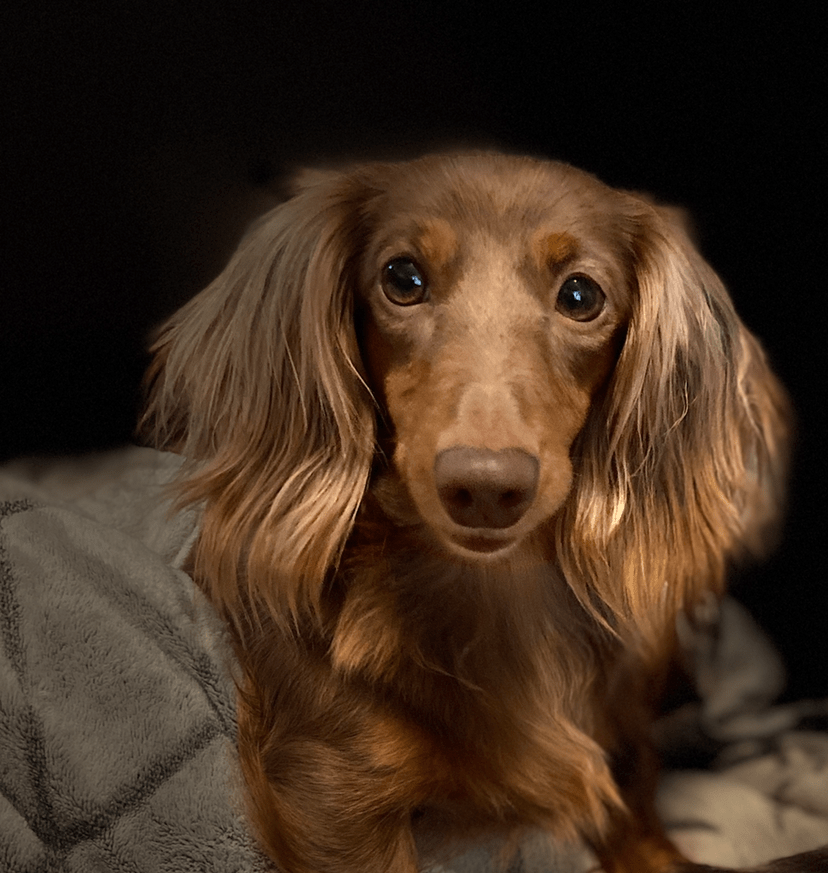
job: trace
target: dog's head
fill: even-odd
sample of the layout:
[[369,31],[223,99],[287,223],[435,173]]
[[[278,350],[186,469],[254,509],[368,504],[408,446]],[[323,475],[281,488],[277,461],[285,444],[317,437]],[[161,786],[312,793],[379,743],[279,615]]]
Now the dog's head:
[[435,159],[388,169],[382,192],[372,201],[371,222],[355,282],[362,354],[370,383],[387,418],[393,449],[392,475],[403,507],[407,498],[437,544],[461,560],[486,562],[512,549],[555,516],[571,491],[573,476],[572,445],[616,361],[632,304],[630,263],[620,255],[634,235],[630,217],[622,212],[622,200],[589,177],[566,166],[482,157],[451,160]]
[[699,590],[719,586],[727,560],[746,548],[758,550],[781,504],[786,466],[786,401],[758,345],[739,320],[721,283],[692,245],[678,215],[563,164],[492,154],[436,156],[402,164],[372,164],[302,177],[294,197],[258,221],[220,277],[168,321],[157,340],[146,423],[157,443],[180,451],[200,464],[184,485],[184,500],[207,501],[198,557],[214,598],[230,610],[241,589],[274,613],[314,607],[325,578],[339,558],[372,474],[389,517],[450,561],[490,564],[525,546],[545,560],[556,560],[582,603],[616,625],[660,625]]

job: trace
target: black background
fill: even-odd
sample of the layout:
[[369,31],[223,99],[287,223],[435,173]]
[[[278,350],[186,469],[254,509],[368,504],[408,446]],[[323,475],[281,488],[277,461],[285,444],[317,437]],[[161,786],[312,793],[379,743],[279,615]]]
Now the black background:
[[791,669],[790,697],[828,694],[824,561],[826,472],[825,249],[825,28],[817,19],[745,5],[743,17],[695,3],[662,4],[657,17],[628,3],[625,7],[504,4],[494,11],[479,3],[411,4],[405,13],[392,3],[254,3],[208,0],[199,4],[110,2],[106,4],[32,4],[24,14],[6,3],[0,15],[2,50],[2,285],[0,289],[0,459],[35,452],[75,452],[121,444],[131,438],[148,329],[218,273],[248,220],[267,206],[290,167],[345,156],[406,155],[442,145],[484,144],[569,160],[613,184],[645,190],[689,208],[695,218],[702,249],[729,286],[743,319],[761,336],[800,413],[800,435],[790,521],[782,547],[767,565],[746,574],[736,588],[777,640]]

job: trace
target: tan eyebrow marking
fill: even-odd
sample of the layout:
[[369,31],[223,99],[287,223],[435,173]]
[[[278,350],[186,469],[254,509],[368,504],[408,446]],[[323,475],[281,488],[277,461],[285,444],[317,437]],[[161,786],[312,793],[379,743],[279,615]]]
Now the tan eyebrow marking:
[[576,255],[578,248],[577,239],[565,232],[550,232],[540,231],[534,235],[531,244],[531,251],[539,269],[551,264],[553,265],[562,264],[571,259]]
[[419,247],[427,261],[439,269],[443,267],[456,256],[458,248],[458,241],[456,233],[448,222],[442,219],[430,219],[422,223],[418,241]]

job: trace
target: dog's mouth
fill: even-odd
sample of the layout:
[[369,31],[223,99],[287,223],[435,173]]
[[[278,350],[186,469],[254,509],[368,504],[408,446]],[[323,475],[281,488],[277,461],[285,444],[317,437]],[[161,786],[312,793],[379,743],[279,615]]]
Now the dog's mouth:
[[517,542],[519,538],[500,530],[476,529],[468,534],[457,535],[451,538],[450,543],[466,558],[482,558],[500,556],[511,549]]

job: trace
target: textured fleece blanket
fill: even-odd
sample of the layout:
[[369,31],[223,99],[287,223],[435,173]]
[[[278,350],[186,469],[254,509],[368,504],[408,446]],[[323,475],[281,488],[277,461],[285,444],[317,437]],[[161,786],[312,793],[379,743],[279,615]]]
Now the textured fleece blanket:
[[[194,871],[261,873],[269,868],[249,836],[242,816],[234,736],[233,663],[217,620],[181,566],[198,530],[195,511],[170,516],[164,486],[180,465],[175,456],[134,448],[84,459],[16,463],[0,468],[0,871],[152,873]],[[772,707],[784,675],[771,647],[740,608],[728,601],[721,611],[711,610],[710,633],[686,637],[702,702],[676,712],[659,727],[665,748],[719,750],[716,765],[705,769],[667,772],[662,785],[659,810],[672,834],[691,856],[708,863],[746,864],[828,843],[828,733],[801,730],[802,718],[824,718],[824,703]],[[541,838],[527,840],[512,873],[580,873],[591,863],[585,851],[550,847]],[[480,846],[438,870],[459,873],[492,870],[488,849]]]

